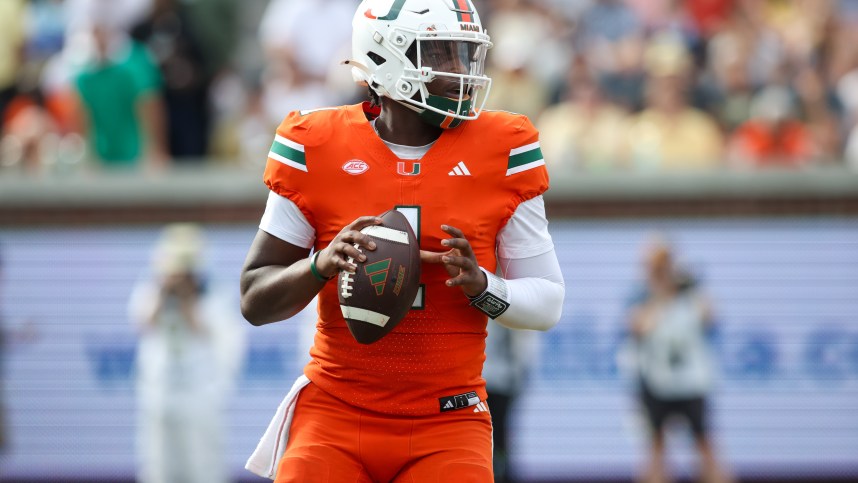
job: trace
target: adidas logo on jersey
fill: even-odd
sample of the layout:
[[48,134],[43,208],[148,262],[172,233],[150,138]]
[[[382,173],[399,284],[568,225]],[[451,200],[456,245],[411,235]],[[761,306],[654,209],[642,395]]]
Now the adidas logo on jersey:
[[477,413],[478,412],[489,412],[488,407],[485,402],[479,402],[475,407],[473,412]]
[[447,174],[450,176],[471,176],[470,172],[462,160]]

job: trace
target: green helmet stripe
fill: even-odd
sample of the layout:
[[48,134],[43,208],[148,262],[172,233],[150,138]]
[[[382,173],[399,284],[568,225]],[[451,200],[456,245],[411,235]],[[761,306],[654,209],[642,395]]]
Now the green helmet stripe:
[[386,20],[391,21],[397,19],[404,4],[406,0],[396,0],[392,6],[390,10],[387,15],[378,18],[378,20]]

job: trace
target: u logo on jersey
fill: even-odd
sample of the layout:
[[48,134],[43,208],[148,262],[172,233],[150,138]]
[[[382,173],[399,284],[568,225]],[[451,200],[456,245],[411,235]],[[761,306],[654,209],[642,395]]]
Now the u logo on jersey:
[[420,174],[420,162],[412,162],[410,167],[410,171],[406,171],[406,162],[400,161],[397,165],[397,173],[401,175],[410,176],[415,176]]

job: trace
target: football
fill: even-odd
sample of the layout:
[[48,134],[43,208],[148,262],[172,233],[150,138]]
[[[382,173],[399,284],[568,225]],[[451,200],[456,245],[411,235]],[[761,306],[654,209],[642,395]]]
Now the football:
[[368,257],[363,263],[350,258],[349,262],[358,265],[355,273],[340,271],[337,278],[338,296],[343,316],[352,335],[360,344],[370,344],[379,340],[393,330],[411,308],[419,289],[420,269],[420,253],[418,241],[406,217],[396,210],[390,210],[380,215],[383,224],[363,228],[361,232],[371,237],[376,244],[376,250],[360,250]]

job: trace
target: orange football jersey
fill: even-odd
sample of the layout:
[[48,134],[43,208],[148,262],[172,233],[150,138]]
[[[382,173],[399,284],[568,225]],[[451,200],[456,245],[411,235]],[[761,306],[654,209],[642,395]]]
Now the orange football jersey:
[[[449,236],[439,228],[444,223],[461,229],[472,246],[480,265],[493,272],[496,268],[496,237],[521,203],[544,193],[548,187],[548,176],[539,146],[537,131],[525,116],[489,111],[455,129],[446,130],[419,161],[398,159],[375,133],[368,120],[371,116],[367,103],[291,114],[280,125],[267,162],[264,179],[270,189],[294,202],[316,231],[315,249],[324,249],[342,228],[362,215],[376,215],[393,208],[402,210],[411,219],[422,250],[447,251],[439,242]],[[439,413],[439,399],[475,391],[481,400],[486,399],[485,384],[481,376],[485,345],[487,317],[470,305],[460,288],[445,286],[448,276],[442,265],[422,265],[421,288],[413,309],[389,335],[370,345],[360,345],[350,335],[339,306],[335,283],[327,283],[319,295],[317,331],[305,375],[323,390],[355,406],[386,414],[419,415]]]

